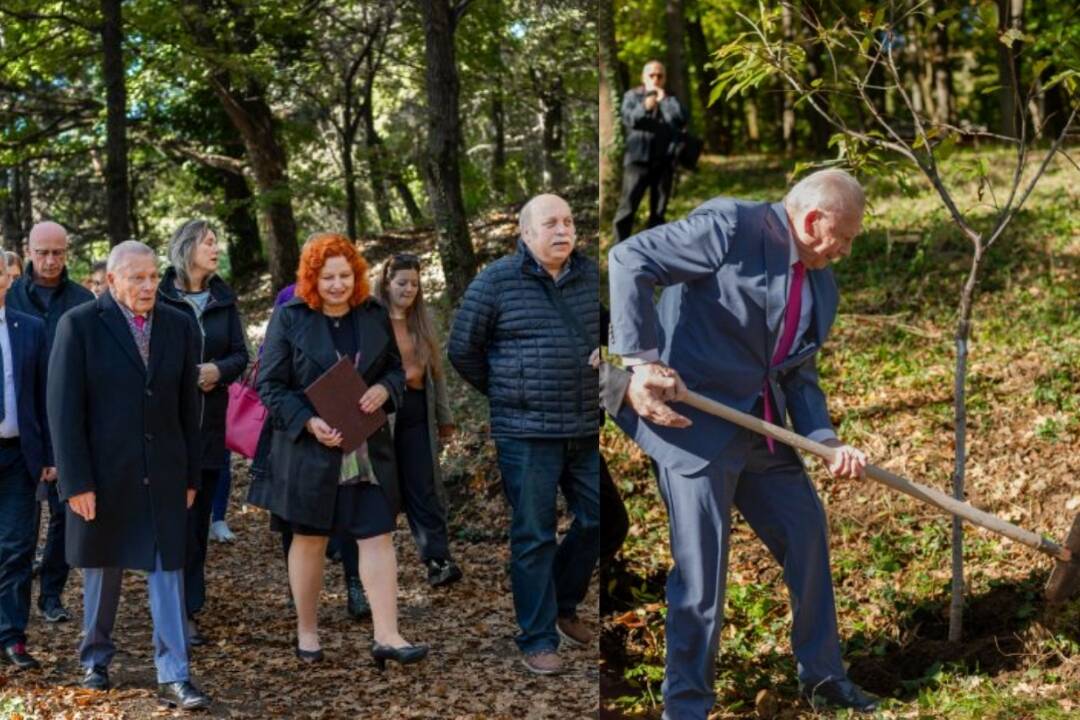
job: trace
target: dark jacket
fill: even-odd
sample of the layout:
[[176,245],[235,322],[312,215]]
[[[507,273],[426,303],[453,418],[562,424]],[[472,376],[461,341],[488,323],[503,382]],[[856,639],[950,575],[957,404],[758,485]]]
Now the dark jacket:
[[44,322],[47,341],[51,345],[56,333],[57,324],[61,316],[72,308],[95,299],[94,294],[69,278],[67,268],[63,270],[60,283],[55,289],[51,303],[47,308],[34,290],[33,278],[34,274],[32,263],[27,263],[24,274],[18,278],[9,290],[6,299],[6,305],[11,309],[40,318]]
[[53,455],[46,418],[46,386],[48,354],[44,323],[35,317],[7,308],[5,313],[13,360],[13,374],[15,389],[20,446],[20,450],[28,471],[35,482],[40,478],[43,467],[54,466]]
[[240,377],[248,363],[249,359],[235,294],[223,280],[213,275],[208,284],[210,296],[201,318],[197,318],[194,309],[176,286],[177,271],[171,267],[166,270],[158,289],[159,299],[189,316],[200,329],[200,363],[213,362],[218,368],[222,377],[211,392],[203,393],[200,389],[200,421],[202,456],[201,466],[204,470],[219,469],[224,463],[225,441],[225,424],[228,401],[228,385]]
[[622,121],[627,134],[624,157],[624,164],[640,163],[653,165],[664,162],[672,162],[677,141],[688,125],[688,115],[684,107],[677,98],[669,94],[650,112],[645,109],[645,91],[643,85],[628,91],[624,96],[621,108]]
[[61,317],[50,357],[47,398],[49,421],[58,470],[61,500],[88,491],[96,492],[96,518],[89,523],[67,508],[66,525],[66,557],[71,566],[155,569],[155,550],[161,555],[163,570],[177,570],[184,566],[186,531],[186,489],[200,487],[199,403],[197,385],[198,331],[191,319],[160,302],[153,310],[149,365],[144,364],[122,311],[109,292],[94,301],[75,308]]
[[[601,417],[598,400],[598,373],[587,362],[592,351],[599,346],[598,264],[576,250],[571,254],[569,269],[556,282],[533,258],[520,239],[516,252],[489,265],[471,283],[453,322],[448,349],[450,360],[461,376],[489,399],[492,437],[572,438],[598,434]],[[587,338],[581,338],[553,302],[549,291],[561,296],[570,314],[578,319]]]
[[[273,312],[267,332],[257,378],[258,394],[269,410],[270,444],[267,473],[253,474],[249,499],[288,521],[328,529],[332,524],[342,453],[337,449],[325,447],[305,428],[305,422],[316,414],[303,390],[337,362],[337,354],[323,313],[309,308],[302,298],[294,298]],[[393,412],[403,396],[405,377],[389,316],[384,307],[370,297],[347,316],[354,325],[360,348],[359,371],[368,386],[381,382],[390,393],[383,410]],[[388,422],[368,439],[368,449],[374,471],[395,513],[400,503],[392,438]],[[255,487],[256,483],[266,483],[266,487]]]

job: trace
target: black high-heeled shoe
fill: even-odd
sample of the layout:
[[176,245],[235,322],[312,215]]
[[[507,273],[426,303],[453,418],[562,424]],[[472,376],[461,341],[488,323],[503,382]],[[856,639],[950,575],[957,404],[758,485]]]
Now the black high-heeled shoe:
[[412,664],[421,661],[428,655],[429,649],[428,645],[409,645],[397,648],[377,643],[373,643],[371,650],[372,659],[380,671],[385,670],[386,660],[392,660],[402,665]]
[[313,651],[304,650],[299,647],[299,642],[297,638],[294,647],[295,653],[297,658],[306,663],[309,664],[320,662],[325,658],[321,648]]

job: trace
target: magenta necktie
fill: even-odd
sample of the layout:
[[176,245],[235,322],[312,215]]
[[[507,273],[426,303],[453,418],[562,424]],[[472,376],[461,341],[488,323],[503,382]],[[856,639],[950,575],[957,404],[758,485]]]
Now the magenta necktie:
[[[769,367],[774,367],[783,361],[789,354],[795,339],[801,314],[802,288],[805,272],[805,266],[800,260],[792,265],[792,280],[784,317],[784,330]],[[768,377],[764,384],[764,420],[772,424],[774,419]],[[766,440],[770,453],[774,452],[774,440],[768,436]]]
[[135,324],[140,331],[144,330],[145,325],[146,321],[146,317],[137,315],[133,315],[133,320]]

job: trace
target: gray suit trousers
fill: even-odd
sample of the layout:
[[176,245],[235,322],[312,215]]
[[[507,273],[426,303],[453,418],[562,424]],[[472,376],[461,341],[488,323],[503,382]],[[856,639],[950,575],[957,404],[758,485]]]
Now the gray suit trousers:
[[827,519],[816,492],[794,450],[777,442],[774,453],[770,453],[763,438],[744,430],[735,436],[720,457],[694,476],[683,476],[659,466],[659,487],[668,510],[671,547],[675,564],[667,580],[666,669],[663,690],[666,720],[705,719],[716,700],[713,687],[725,596],[732,504],[736,507],[781,566],[792,604],[793,624],[791,641],[798,664],[799,680],[805,685],[846,677],[841,657],[829,560]]

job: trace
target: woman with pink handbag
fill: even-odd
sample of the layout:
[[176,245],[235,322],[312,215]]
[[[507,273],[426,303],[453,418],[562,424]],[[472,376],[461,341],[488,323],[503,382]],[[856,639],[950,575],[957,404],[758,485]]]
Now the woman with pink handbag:
[[194,219],[182,224],[173,235],[169,247],[170,266],[164,274],[158,288],[159,297],[164,303],[189,315],[198,327],[201,353],[198,380],[200,395],[200,430],[202,449],[202,486],[188,514],[188,532],[184,578],[186,607],[191,645],[206,643],[193,618],[205,606],[205,565],[210,518],[215,489],[225,456],[226,416],[230,384],[241,376],[249,360],[235,293],[216,273],[221,250],[214,230],[206,220]]

